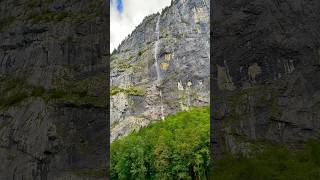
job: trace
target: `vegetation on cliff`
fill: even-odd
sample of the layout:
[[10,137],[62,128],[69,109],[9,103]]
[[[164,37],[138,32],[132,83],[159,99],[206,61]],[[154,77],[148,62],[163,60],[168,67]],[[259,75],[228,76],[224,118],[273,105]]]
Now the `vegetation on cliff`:
[[[37,86],[29,84],[23,79],[19,78],[10,78],[0,77],[0,91],[1,95],[0,100],[0,110],[8,109],[8,108],[19,105],[23,102],[31,98],[40,98],[47,102],[51,101],[62,102],[66,102],[71,103],[75,105],[90,105],[98,107],[105,107],[107,96],[101,97],[101,86],[105,83],[106,75],[100,75],[86,78],[82,80],[75,82],[68,81],[66,87],[60,86],[55,87],[57,88],[46,89],[41,86]],[[100,93],[100,94],[96,95],[93,93]]]
[[212,179],[217,180],[286,180],[290,179],[303,180],[316,180],[320,179],[320,141],[311,141],[306,144],[304,148],[297,150],[293,150],[283,146],[275,145],[268,145],[263,152],[259,153],[254,156],[250,157],[236,157],[231,155],[227,155],[220,160],[215,162]]
[[152,124],[138,132],[134,132],[128,136],[116,141],[111,144],[111,179],[206,179],[208,174],[209,158],[210,117],[209,108],[194,108],[189,111],[180,112],[175,115],[168,116],[165,120]]

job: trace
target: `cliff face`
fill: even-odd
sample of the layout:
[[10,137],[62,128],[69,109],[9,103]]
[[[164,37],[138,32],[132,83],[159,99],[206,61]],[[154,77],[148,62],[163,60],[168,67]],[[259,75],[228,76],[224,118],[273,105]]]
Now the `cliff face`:
[[92,1],[20,0],[2,0],[0,4],[0,93],[0,179],[104,179],[106,166],[105,156],[107,140],[106,136],[107,124],[106,93],[107,86],[106,57],[109,49],[107,15],[108,8],[104,1],[96,0]]
[[111,56],[111,129],[111,141],[129,133],[156,120],[160,120],[164,117],[175,112],[187,109],[192,106],[204,106],[209,104],[209,0],[177,0],[172,2],[171,6],[166,8],[160,13],[151,15],[145,18],[141,24],[135,29],[129,37],[125,39],[115,52]]
[[320,1],[288,0],[279,1],[267,0],[242,0],[240,1],[215,1],[213,5],[213,42],[212,46],[213,86],[212,92],[214,96],[212,104],[213,119],[212,124],[212,146],[213,158],[217,158],[222,153],[226,151],[234,153],[247,153],[251,151],[255,140],[266,140],[271,142],[296,146],[300,145],[312,138],[319,138],[320,122],[320,80],[320,51],[319,32],[320,25],[319,13]]

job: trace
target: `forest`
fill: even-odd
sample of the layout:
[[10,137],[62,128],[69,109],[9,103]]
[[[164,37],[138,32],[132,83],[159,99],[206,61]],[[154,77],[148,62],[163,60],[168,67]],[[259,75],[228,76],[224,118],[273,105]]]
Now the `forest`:
[[209,161],[210,114],[208,108],[193,108],[188,111],[178,112],[177,114],[168,116],[165,120],[153,123],[137,132],[133,132],[128,136],[122,138],[116,141],[111,144],[111,179],[208,179]]

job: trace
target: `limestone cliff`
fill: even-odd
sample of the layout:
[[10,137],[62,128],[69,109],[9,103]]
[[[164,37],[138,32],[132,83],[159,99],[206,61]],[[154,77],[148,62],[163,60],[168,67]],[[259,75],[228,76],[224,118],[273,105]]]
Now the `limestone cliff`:
[[269,0],[242,0],[240,1],[214,1],[212,12],[213,39],[211,48],[212,52],[212,89],[213,99],[211,108],[213,113],[212,130],[212,145],[213,158],[217,158],[222,153],[227,151],[235,154],[242,153],[246,154],[255,149],[254,142],[263,140],[270,142],[298,147],[311,138],[319,138],[320,122],[320,68],[319,16],[320,1],[286,0],[279,1]]
[[105,179],[106,165],[106,149],[107,113],[106,104],[107,84],[106,59],[109,48],[108,36],[107,7],[104,0],[86,0],[82,1],[70,0],[2,0],[0,4],[0,120],[0,179]]
[[148,16],[143,21],[121,44],[111,56],[111,132],[111,141],[112,141],[154,121],[159,120],[168,115],[180,111],[185,110],[192,106],[204,106],[209,104],[209,15],[209,0],[175,0],[167,7],[159,13]]

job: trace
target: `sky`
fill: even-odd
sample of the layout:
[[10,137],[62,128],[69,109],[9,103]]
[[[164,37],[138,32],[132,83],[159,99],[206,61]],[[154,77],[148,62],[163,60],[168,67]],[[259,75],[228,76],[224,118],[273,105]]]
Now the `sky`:
[[110,0],[110,31],[111,35],[110,40],[110,52],[117,48],[120,43],[141,23],[144,18],[149,15],[160,11],[167,6],[169,6],[172,0]]

